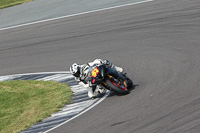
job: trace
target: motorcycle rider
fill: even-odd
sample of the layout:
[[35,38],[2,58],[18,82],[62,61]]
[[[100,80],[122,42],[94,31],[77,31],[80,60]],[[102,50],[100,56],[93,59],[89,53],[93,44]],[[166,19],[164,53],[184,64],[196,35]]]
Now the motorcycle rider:
[[[91,66],[98,65],[106,65],[108,67],[113,68],[120,73],[124,72],[123,71],[123,68],[113,65],[110,61],[101,59],[96,59],[92,62],[91,62],[84,64],[80,65],[76,63],[74,63],[70,66],[70,70],[71,74],[75,77],[75,79],[78,83],[78,84],[83,86],[88,89],[88,96],[92,99],[93,99],[100,93],[104,93],[105,91],[102,86],[99,85],[95,86],[97,85],[92,85],[91,80],[91,74],[89,70],[90,65]],[[98,89],[98,91],[96,91],[94,90]]]

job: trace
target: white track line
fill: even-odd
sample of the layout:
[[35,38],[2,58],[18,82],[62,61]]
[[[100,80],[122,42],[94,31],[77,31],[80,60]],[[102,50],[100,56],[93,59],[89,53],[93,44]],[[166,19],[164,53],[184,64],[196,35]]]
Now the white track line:
[[32,75],[45,74],[59,74],[57,73],[64,74],[70,74],[70,71],[57,71],[55,72],[42,72],[32,73],[18,74],[6,75],[0,76],[1,77],[8,77],[9,76],[10,77],[15,76],[19,76]]
[[143,1],[138,2],[127,4],[122,5],[111,7],[101,9],[95,10],[94,10],[86,12],[79,13],[65,16],[58,17],[44,20],[34,22],[30,23],[23,24],[9,27],[4,28],[0,29],[0,31],[11,29],[20,27],[25,26],[36,24],[46,22],[60,19],[65,18],[76,16],[86,14],[97,12],[111,9],[122,7],[133,5],[140,4],[142,3],[154,1],[155,0],[145,0]]
[[103,101],[110,93],[108,90],[105,95],[95,103],[91,106],[82,112],[75,116],[60,124],[42,133],[46,133],[51,131],[65,124],[74,119],[88,111]]

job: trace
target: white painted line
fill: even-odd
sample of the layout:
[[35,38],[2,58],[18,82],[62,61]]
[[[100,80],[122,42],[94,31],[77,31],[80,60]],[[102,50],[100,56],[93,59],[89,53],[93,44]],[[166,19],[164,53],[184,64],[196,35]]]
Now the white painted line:
[[85,104],[86,105],[88,105],[88,103],[92,103],[90,102],[94,100],[89,101],[91,100],[86,100],[88,101],[77,102],[79,103],[73,103],[66,106],[66,108],[79,107]]
[[61,77],[54,79],[54,80],[58,82],[62,82],[61,81],[73,78],[74,80],[74,76],[72,75],[66,77],[66,76],[67,75],[63,74],[61,75],[59,76]]
[[76,85],[70,86],[74,88],[79,88],[81,86],[78,84]]
[[60,74],[57,74],[49,76],[39,79],[38,80],[48,81],[53,80],[55,81],[55,79],[59,79],[61,77],[65,76],[66,79],[67,75]]
[[21,27],[35,24],[46,22],[60,19],[65,18],[76,16],[79,16],[80,15],[92,13],[106,10],[118,8],[132,5],[140,4],[142,3],[154,1],[155,0],[145,0],[143,1],[132,3],[122,5],[111,7],[101,9],[89,11],[88,12],[84,12],[70,15],[58,17],[44,20],[33,22],[19,25],[8,27],[0,29],[0,31],[7,30],[9,29]]
[[78,87],[80,88],[71,88],[75,94],[78,93],[85,92],[87,89],[82,86]]
[[21,76],[16,75],[14,76],[0,76],[0,81],[5,81],[14,79],[19,77]]
[[93,103],[92,101],[88,100],[87,101],[81,102],[82,103],[77,105],[73,104],[70,106],[67,105],[65,108],[62,108],[62,112],[66,112],[72,110],[80,109],[80,107],[83,111],[83,106],[85,108],[86,107]]
[[63,115],[67,116],[68,115],[72,115],[77,114],[82,110],[85,108],[79,108],[81,109],[72,110],[64,112],[60,112],[50,115],[53,117],[55,117]]
[[70,71],[58,71],[56,72],[44,72],[30,73],[20,74],[16,74],[10,75],[0,76],[0,79],[2,77],[6,77],[6,76],[10,77],[17,76],[21,76],[32,75],[45,74],[59,74],[57,73],[66,74],[70,74],[71,76]]
[[103,101],[110,93],[110,91],[107,91],[105,95],[95,103],[91,106],[82,112],[73,117],[62,123],[42,133],[46,133],[51,131],[65,124],[74,119],[88,111]]

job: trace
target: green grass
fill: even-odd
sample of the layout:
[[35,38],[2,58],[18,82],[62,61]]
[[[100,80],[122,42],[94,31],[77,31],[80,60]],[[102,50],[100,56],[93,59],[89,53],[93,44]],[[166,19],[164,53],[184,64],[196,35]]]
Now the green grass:
[[71,102],[71,96],[73,95],[71,90],[69,86],[63,83],[59,83],[54,81],[39,81],[31,80],[27,81],[20,80],[16,81],[10,81],[0,82],[0,132],[2,133],[19,132],[25,129],[47,117],[51,114],[57,111],[66,104]]
[[20,4],[27,2],[34,1],[32,0],[0,0],[0,9],[12,6]]

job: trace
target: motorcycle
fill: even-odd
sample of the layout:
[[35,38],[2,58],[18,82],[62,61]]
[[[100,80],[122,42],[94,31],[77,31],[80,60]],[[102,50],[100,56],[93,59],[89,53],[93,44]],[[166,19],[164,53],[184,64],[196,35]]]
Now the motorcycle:
[[100,65],[98,66],[94,65],[89,68],[89,70],[91,74],[91,81],[92,85],[100,85],[107,89],[115,92],[122,95],[130,93],[129,92],[129,90],[133,85],[132,81],[125,75],[127,74],[121,74],[117,72],[114,68],[107,68],[106,65]]

